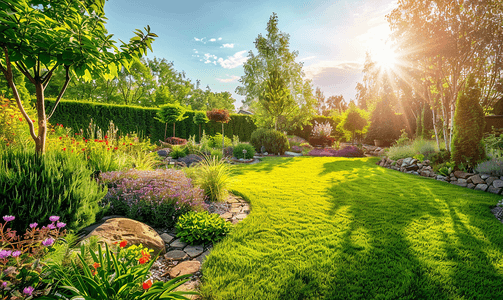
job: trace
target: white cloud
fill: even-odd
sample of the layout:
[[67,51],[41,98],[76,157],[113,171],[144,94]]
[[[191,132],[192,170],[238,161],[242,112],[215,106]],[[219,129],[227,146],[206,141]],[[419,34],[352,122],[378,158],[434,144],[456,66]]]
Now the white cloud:
[[300,62],[310,60],[316,58],[316,56],[310,56],[308,57],[299,59],[299,61],[302,61]]
[[213,61],[213,64],[216,65],[216,61]]
[[303,68],[307,79],[312,80],[315,85],[324,86],[334,86],[347,85],[350,81],[357,80],[362,76],[362,70],[363,66],[362,62],[354,61],[323,61]]
[[224,44],[219,48],[234,48],[234,44]]
[[211,63],[213,63],[209,60],[206,60],[204,63],[206,64]]
[[247,51],[245,49],[244,51],[240,51],[236,53],[232,56],[228,56],[225,60],[222,58],[218,58],[217,62],[224,68],[226,69],[230,69],[235,68],[241,65],[245,62],[247,61],[248,57],[245,56],[245,55]]
[[196,52],[196,54],[200,52],[196,51],[194,51],[195,54]]
[[224,83],[232,82],[236,81],[241,78],[238,76],[233,75],[231,76],[229,77],[231,78],[226,78],[224,79],[220,78],[216,78],[217,81]]
[[208,41],[212,42],[215,42],[216,40],[217,39],[213,38]]
[[218,57],[216,55],[208,54],[210,53],[205,53],[204,56],[205,59],[207,60],[211,58],[215,59],[215,61]]
[[219,37],[218,39],[219,41],[222,40],[222,37]]

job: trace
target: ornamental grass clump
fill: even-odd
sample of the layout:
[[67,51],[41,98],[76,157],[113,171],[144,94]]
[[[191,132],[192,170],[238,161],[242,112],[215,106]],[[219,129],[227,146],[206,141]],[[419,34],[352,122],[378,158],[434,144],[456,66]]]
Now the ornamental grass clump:
[[109,186],[109,191],[100,204],[105,208],[105,214],[115,214],[124,215],[128,217],[148,224],[154,227],[163,228],[172,228],[180,215],[192,210],[198,210],[204,206],[204,201],[203,190],[197,188],[192,185],[192,180],[186,177],[183,171],[171,169],[160,169],[153,171],[143,171],[131,170],[124,172],[119,171],[102,173],[100,176],[100,181]]
[[204,159],[193,168],[189,168],[187,171],[194,180],[194,183],[204,190],[204,194],[209,201],[224,201],[228,195],[228,191],[227,190],[230,178],[231,170],[231,166],[226,163],[224,159],[220,159],[216,156],[204,156]]

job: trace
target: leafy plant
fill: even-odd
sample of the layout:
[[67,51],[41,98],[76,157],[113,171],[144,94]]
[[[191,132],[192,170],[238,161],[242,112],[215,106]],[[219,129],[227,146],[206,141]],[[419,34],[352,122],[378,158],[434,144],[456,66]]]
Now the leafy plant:
[[475,168],[476,172],[490,175],[495,176],[503,176],[503,159],[501,158],[491,158],[493,159],[479,163]]
[[400,134],[400,128],[397,126],[399,116],[396,115],[391,106],[389,99],[386,97],[377,103],[375,108],[372,112],[370,119],[370,125],[368,129],[367,135],[367,139],[373,142],[373,140],[380,140],[386,143],[390,143],[394,141],[399,138]]
[[204,156],[204,159],[198,164],[196,166],[193,172],[194,180],[195,184],[200,186],[200,188],[204,190],[204,194],[208,199],[210,201],[223,201],[228,195],[227,187],[230,179],[231,167],[223,159],[219,159],[215,156]]
[[454,168],[457,165],[453,162],[447,162],[434,166],[434,171],[444,176],[448,176],[453,172]]
[[215,148],[222,149],[222,145],[224,145],[224,147],[227,147],[232,146],[232,140],[227,137],[224,138],[225,141],[223,143],[222,139],[222,135],[219,133],[218,133],[214,136],[209,138],[209,142],[208,144],[211,148]]
[[91,178],[93,171],[87,168],[81,154],[61,152],[49,152],[44,155],[37,154],[33,151],[27,150],[10,150],[0,152],[0,199],[9,199],[9,201],[0,201],[0,214],[11,215],[16,215],[19,220],[12,229],[23,230],[36,220],[42,220],[54,215],[59,215],[63,222],[67,223],[70,230],[78,230],[93,223],[95,219],[95,215],[99,209],[98,203],[108,191]]
[[[252,159],[255,154],[255,149],[252,145],[243,143],[241,143],[234,147],[233,154],[234,157],[239,159],[240,158],[250,159],[251,157]],[[242,152],[245,150],[247,152]]]
[[173,146],[172,150],[169,154],[173,159],[177,159],[183,157],[185,157],[188,153],[187,154],[188,150],[189,149],[184,146]]
[[185,117],[184,114],[185,110],[181,105],[177,104],[167,104],[160,107],[158,113],[157,111],[157,116],[155,119],[161,122],[166,124],[164,138],[166,141],[166,136],[167,124],[172,122],[173,126],[173,133],[172,137],[175,137],[175,124],[177,121],[181,121],[188,117]]
[[210,214],[206,211],[201,212],[190,212],[180,217],[176,225],[177,235],[182,241],[191,245],[207,243],[215,243],[222,239],[226,234],[230,232],[231,224],[223,219],[217,214]]
[[417,161],[423,162],[424,158],[424,155],[422,154],[415,154],[417,155],[413,156],[413,158],[419,160]]
[[[182,295],[196,295],[196,292],[172,291],[177,287],[188,281],[187,276],[181,276],[164,283],[160,281],[153,283],[148,277],[150,269],[156,258],[151,259],[150,251],[141,250],[138,257],[137,248],[130,250],[133,246],[123,250],[127,244],[123,240],[114,252],[105,243],[105,250],[100,246],[97,254],[89,250],[85,245],[81,245],[81,250],[78,256],[78,262],[73,261],[69,269],[56,264],[51,266],[60,282],[53,297],[49,297],[45,299],[67,299],[71,298],[100,299],[189,299]],[[88,254],[92,257],[93,262],[90,266],[84,257]]]
[[410,144],[410,140],[407,133],[405,129],[402,129],[399,137],[395,142],[394,146],[401,147],[401,146],[405,146],[409,144]]
[[[230,119],[230,116],[228,110],[224,109],[214,109],[206,112],[208,119],[215,122],[221,123],[222,129],[221,135],[225,137],[224,128],[224,123],[228,123]],[[221,141],[222,149],[222,154],[223,152],[224,147],[225,149],[224,139],[222,139]]]
[[365,111],[358,108],[354,104],[350,104],[349,109],[344,112],[343,118],[341,122],[338,126],[346,132],[346,136],[351,138],[353,145],[355,141],[355,137],[357,133],[362,134],[366,132],[368,127],[368,113]]
[[193,118],[193,120],[194,124],[198,125],[199,129],[199,140],[201,140],[201,125],[206,123],[210,121],[209,120],[205,112],[199,111],[195,111]]
[[488,134],[484,137],[484,141],[486,153],[489,157],[494,158],[503,158],[503,134],[497,135],[495,132]]
[[281,132],[271,129],[262,128],[253,132],[251,137],[250,144],[258,151],[260,151],[261,147],[264,146],[266,152],[276,154],[278,153],[282,155],[284,152],[289,150],[290,147],[287,136]]

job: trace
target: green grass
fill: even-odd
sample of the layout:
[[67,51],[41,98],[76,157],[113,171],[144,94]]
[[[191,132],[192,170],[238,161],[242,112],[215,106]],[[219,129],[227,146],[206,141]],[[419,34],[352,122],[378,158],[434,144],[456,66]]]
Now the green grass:
[[231,188],[243,194],[251,203],[252,213],[236,227],[229,236],[215,246],[204,265],[202,292],[207,299],[503,299],[503,225],[491,214],[490,209],[501,197],[375,166],[376,158],[351,159],[298,157],[294,158],[270,158],[259,164],[238,167]]

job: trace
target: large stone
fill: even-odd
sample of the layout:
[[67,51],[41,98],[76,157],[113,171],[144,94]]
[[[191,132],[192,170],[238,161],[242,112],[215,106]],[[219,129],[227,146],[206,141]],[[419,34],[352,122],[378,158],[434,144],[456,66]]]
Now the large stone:
[[191,274],[193,274],[199,271],[202,264],[198,261],[184,261],[177,265],[169,271],[169,275],[172,279],[173,278],[180,276]]
[[451,181],[450,183],[455,185],[463,187],[467,187],[467,183],[466,180],[461,181],[459,181],[463,179],[459,179],[456,181]]
[[402,167],[403,165],[403,164],[408,165],[410,165],[414,159],[411,157],[407,157],[409,158],[405,158],[403,161],[403,162]]
[[485,180],[486,179],[490,177],[490,175],[486,174],[480,174],[481,179]]
[[188,246],[184,248],[184,252],[188,254],[191,258],[194,258],[198,256],[203,253],[204,249],[202,245],[196,245],[194,246]]
[[128,242],[128,245],[137,245],[141,243],[143,246],[154,250],[154,255],[165,252],[165,246],[164,242],[157,232],[149,226],[143,223],[127,218],[113,218],[107,220],[102,224],[97,227],[86,236],[87,239],[91,236],[96,236],[100,238],[100,241],[104,242],[110,245],[124,240]]
[[496,188],[503,188],[503,180],[494,180],[492,183],[492,185]]
[[501,188],[497,188],[492,186],[489,186],[488,190],[487,188],[487,192],[489,192],[495,194],[500,194],[502,190]]
[[476,185],[474,189],[477,190],[484,191],[484,192],[488,189],[488,185],[486,184],[479,184],[477,185]]
[[183,252],[185,251],[177,250],[173,250],[168,252],[163,256],[168,260],[173,261],[178,261],[183,260],[187,258],[187,253]]
[[168,156],[171,150],[172,149],[166,148],[162,149],[161,149],[157,151],[157,153],[159,156],[166,157]]
[[469,183],[467,186],[467,188],[472,189],[476,188],[474,187],[476,186],[472,183]]
[[421,176],[428,177],[430,176],[430,172],[428,171],[421,171],[420,174]]
[[494,177],[492,176],[490,177],[485,180],[486,184],[491,185],[495,180],[499,180],[499,178],[498,177]]
[[176,240],[170,244],[170,247],[177,248],[183,248],[188,245],[186,244],[188,243],[183,242],[179,239]]
[[228,212],[226,212],[221,215],[220,216],[221,218],[226,219],[232,218],[233,214],[232,216],[232,213]]
[[442,175],[437,175],[436,178],[437,180],[441,180],[445,181],[446,179],[446,177]]
[[194,260],[196,260],[200,262],[202,264],[206,258],[209,254],[210,253],[210,249],[207,250],[200,255]]
[[459,178],[466,179],[471,176],[475,174],[471,173],[468,173],[460,171],[455,171],[454,174],[455,177]]
[[477,175],[470,176],[468,179],[469,183],[471,179],[471,183],[476,184],[474,185],[481,184],[485,183],[485,182],[481,177],[479,174],[475,174]]
[[163,239],[164,242],[168,244],[172,242],[174,238],[173,236],[167,233],[163,233],[159,236]]
[[417,165],[413,164],[411,165],[409,165],[405,167],[405,170],[408,171],[415,171],[419,169],[419,167]]

